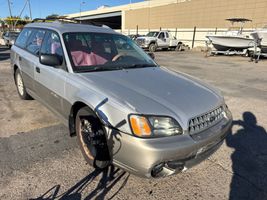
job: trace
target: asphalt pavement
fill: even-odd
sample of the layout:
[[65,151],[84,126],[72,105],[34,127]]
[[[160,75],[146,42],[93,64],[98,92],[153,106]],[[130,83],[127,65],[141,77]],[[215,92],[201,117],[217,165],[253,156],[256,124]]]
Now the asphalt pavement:
[[53,114],[35,100],[29,101],[23,101],[19,99],[14,83],[9,64],[9,50],[0,46],[0,199],[32,199],[41,200],[64,199],[78,200],[83,199],[190,199],[220,200],[224,199],[237,200],[267,200],[267,120],[266,116],[267,106],[267,60],[263,60],[258,63],[249,62],[249,58],[233,56],[229,57],[219,56],[206,58],[201,52],[156,52],[156,62],[170,69],[186,73],[199,78],[213,85],[221,90],[225,96],[226,102],[233,113],[234,121],[231,132],[222,146],[212,157],[195,167],[183,173],[165,178],[148,180],[137,177],[116,168],[111,167],[104,172],[96,171],[85,162],[79,149],[75,138],[68,137],[68,131]]

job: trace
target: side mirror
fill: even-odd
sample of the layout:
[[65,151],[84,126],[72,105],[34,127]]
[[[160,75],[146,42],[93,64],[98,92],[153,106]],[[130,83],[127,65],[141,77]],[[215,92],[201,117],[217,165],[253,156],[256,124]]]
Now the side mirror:
[[148,52],[148,54],[154,61],[155,57],[155,54],[151,52]]
[[62,65],[62,57],[59,56],[54,54],[41,54],[39,58],[40,63],[44,65],[53,66],[53,67]]

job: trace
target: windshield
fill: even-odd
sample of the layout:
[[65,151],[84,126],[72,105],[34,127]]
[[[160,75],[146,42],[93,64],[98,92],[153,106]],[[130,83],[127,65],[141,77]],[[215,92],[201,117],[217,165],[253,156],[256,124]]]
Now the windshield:
[[125,36],[117,34],[93,33],[65,33],[63,36],[66,47],[73,67],[73,71],[78,72],[102,71],[107,70],[117,70],[131,68],[149,67],[153,67],[157,66],[153,59],[149,56],[129,38]]
[[15,32],[10,32],[9,35],[11,37],[17,37],[19,33]]
[[151,37],[158,37],[156,36],[160,33],[158,32],[149,32],[149,34],[148,32],[146,36]]

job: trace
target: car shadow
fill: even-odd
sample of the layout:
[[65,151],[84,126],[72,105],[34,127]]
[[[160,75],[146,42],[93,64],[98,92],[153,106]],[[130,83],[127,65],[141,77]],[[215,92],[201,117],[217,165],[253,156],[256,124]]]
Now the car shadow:
[[0,53],[0,61],[2,61],[10,59],[10,53]]
[[[232,161],[232,165],[233,175],[230,187],[230,191],[229,198],[231,200],[253,200],[262,200],[267,199],[267,135],[266,130],[262,127],[257,125],[257,121],[256,117],[253,113],[249,112],[243,112],[243,120],[239,120],[233,121],[231,132],[226,139],[226,144],[230,147],[234,149],[234,151],[231,156]],[[237,132],[233,133],[233,126],[240,126],[241,128],[237,130]]]
[[91,173],[79,181],[65,192],[59,195],[60,185],[56,185],[51,188],[39,197],[30,199],[28,200],[52,200],[56,199],[63,200],[81,200],[82,198],[82,193],[98,176],[102,176],[101,177],[96,187],[88,194],[83,194],[83,199],[104,199],[111,189],[122,180],[121,186],[113,193],[109,199],[113,199],[120,191],[126,184],[130,175],[123,171],[117,168],[117,169],[112,165],[107,168],[108,169],[102,170],[95,170]]
[[8,52],[9,48],[4,46],[0,46],[0,61],[2,61],[10,59],[10,53]]

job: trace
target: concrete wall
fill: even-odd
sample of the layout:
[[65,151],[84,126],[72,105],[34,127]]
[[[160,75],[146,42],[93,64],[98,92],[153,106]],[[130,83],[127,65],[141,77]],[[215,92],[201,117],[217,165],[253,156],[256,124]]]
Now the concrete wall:
[[214,27],[225,28],[230,24],[224,20],[227,18],[238,17],[248,18],[253,20],[253,22],[246,25],[245,28],[253,28],[265,22],[267,23],[267,0],[191,0],[178,3],[172,3],[167,5],[155,6],[153,8],[153,2],[145,8],[136,9],[132,8],[125,11],[125,29],[134,29],[138,25],[140,29],[153,29],[161,27],[166,28],[191,28],[195,26],[201,28],[216,28]]

